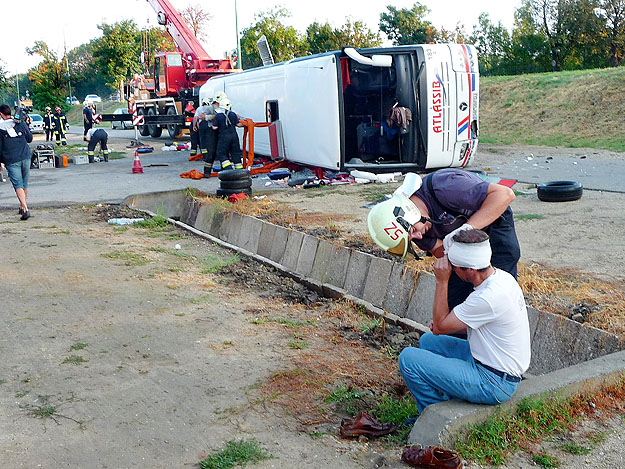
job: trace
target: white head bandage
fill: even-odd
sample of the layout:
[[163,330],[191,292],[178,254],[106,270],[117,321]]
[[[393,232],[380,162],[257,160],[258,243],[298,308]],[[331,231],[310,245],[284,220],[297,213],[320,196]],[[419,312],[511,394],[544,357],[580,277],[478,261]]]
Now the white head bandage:
[[448,260],[453,265],[459,267],[477,269],[481,269],[489,267],[492,253],[490,244],[488,240],[486,240],[480,243],[462,243],[454,241],[453,240],[447,252]]

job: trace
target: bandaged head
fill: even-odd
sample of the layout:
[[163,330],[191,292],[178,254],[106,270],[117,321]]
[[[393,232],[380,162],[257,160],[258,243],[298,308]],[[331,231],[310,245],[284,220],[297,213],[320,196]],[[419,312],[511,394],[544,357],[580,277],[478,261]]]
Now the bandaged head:
[[[447,250],[448,261],[454,266],[464,268],[469,268],[478,270],[486,268],[490,266],[492,252],[488,237],[484,241],[473,243],[456,241],[452,239],[449,247]],[[465,230],[469,232],[473,230]]]

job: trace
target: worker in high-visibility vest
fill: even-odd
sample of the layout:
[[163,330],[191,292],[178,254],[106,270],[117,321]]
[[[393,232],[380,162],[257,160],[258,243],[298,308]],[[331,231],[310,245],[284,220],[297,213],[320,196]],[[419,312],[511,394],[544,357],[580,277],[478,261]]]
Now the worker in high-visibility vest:
[[60,107],[57,106],[55,109],[54,122],[54,132],[57,146],[61,145],[67,145],[66,133],[69,128],[66,117],[63,113]]
[[108,136],[107,132],[101,128],[92,128],[87,131],[87,133],[85,137],[88,142],[88,147],[87,147],[89,163],[95,163],[95,148],[99,142],[103,153],[104,161],[108,163],[109,155],[109,150],[107,146]]
[[45,114],[43,118],[44,122],[44,128],[46,137],[46,141],[52,141],[53,132],[54,126],[54,115],[53,115],[50,107],[49,106],[45,108]]

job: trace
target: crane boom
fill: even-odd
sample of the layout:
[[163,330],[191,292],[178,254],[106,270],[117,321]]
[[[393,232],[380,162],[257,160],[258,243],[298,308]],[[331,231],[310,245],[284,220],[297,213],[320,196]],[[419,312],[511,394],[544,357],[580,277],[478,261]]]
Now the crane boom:
[[192,61],[198,65],[207,60],[212,60],[208,54],[180,15],[168,0],[146,0],[158,14],[158,23],[164,26],[173,39],[180,52],[184,54],[187,60],[190,56]]

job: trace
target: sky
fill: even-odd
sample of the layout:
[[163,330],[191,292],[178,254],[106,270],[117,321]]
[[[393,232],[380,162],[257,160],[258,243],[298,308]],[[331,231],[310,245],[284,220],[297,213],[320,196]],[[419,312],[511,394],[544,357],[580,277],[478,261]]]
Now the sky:
[[[0,58],[3,69],[10,75],[24,73],[39,62],[41,58],[27,55],[26,48],[34,46],[35,41],[42,40],[59,56],[63,55],[64,43],[69,50],[102,35],[97,24],[112,23],[131,18],[140,26],[157,26],[156,13],[147,0],[106,0],[102,2],[92,2],[84,0],[29,0],[27,10],[17,1],[4,2],[2,10],[4,38],[0,43]],[[292,14],[287,23],[303,33],[308,25],[316,21],[322,23],[329,22],[334,28],[343,25],[347,16],[353,21],[362,20],[373,32],[378,30],[380,13],[387,11],[386,5],[391,5],[399,9],[412,7],[414,0],[388,0],[384,3],[365,0],[222,0],[218,1],[194,0],[169,0],[179,12],[189,5],[200,5],[213,16],[210,26],[207,39],[201,43],[212,58],[224,58],[229,50],[236,49],[236,16],[239,31],[255,23],[255,15],[278,6],[286,8]],[[466,33],[470,33],[482,12],[487,12],[494,23],[500,22],[510,30],[513,24],[514,11],[521,5],[520,0],[422,0],[419,2],[428,7],[431,12],[425,16],[436,28],[454,29],[457,23],[464,24]]]

